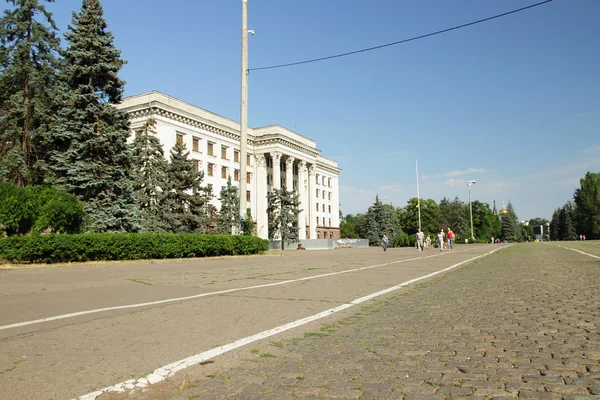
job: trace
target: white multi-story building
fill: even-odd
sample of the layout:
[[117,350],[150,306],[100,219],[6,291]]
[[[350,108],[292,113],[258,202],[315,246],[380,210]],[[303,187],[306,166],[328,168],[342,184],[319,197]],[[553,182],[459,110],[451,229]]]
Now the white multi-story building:
[[125,98],[119,107],[130,115],[132,139],[148,119],[156,120],[156,134],[162,143],[166,159],[177,140],[183,142],[188,150],[197,170],[205,172],[203,184],[211,184],[216,198],[212,200],[215,207],[220,208],[219,193],[230,175],[234,184],[239,185],[239,179],[247,179],[246,199],[256,225],[256,232],[259,237],[268,238],[267,207],[267,193],[273,188],[284,188],[289,191],[295,190],[300,196],[299,239],[339,239],[339,175],[341,171],[336,162],[321,156],[315,142],[279,125],[275,125],[258,128],[248,128],[247,165],[247,177],[240,177],[240,124],[236,122],[164,94],[155,91]]

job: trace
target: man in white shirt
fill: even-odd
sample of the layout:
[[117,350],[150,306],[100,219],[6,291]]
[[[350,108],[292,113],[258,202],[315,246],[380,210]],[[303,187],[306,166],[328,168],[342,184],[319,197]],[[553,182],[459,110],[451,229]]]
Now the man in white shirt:
[[423,251],[424,243],[424,233],[422,232],[420,228],[419,228],[417,233],[416,235],[418,246],[419,251]]

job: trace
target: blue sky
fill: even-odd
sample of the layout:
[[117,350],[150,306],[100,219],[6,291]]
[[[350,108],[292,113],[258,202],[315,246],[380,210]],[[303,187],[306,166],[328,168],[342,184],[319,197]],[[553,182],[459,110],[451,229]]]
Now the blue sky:
[[[520,219],[551,216],[553,210],[568,201],[586,171],[600,172],[600,53],[598,49],[600,0],[556,0],[523,12],[437,36],[348,57],[294,67],[251,72],[249,78],[249,126],[280,124],[316,141],[323,155],[336,161],[343,170],[340,179],[340,201],[343,214],[365,212],[378,193],[382,200],[399,207],[416,194],[415,159],[419,162],[421,198],[469,200],[466,180],[476,180],[471,197],[490,204],[511,201]],[[127,81],[126,96],[157,90],[239,122],[241,0],[103,0],[105,17],[127,64],[120,75]],[[249,42],[249,68],[298,61],[361,49],[436,31],[533,4],[537,0],[249,0],[249,28],[256,32]],[[59,0],[47,6],[63,33],[82,0]]]

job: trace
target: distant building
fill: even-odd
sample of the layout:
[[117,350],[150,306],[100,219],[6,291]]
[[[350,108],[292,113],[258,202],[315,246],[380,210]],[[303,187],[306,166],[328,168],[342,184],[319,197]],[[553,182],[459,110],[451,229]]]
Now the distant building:
[[216,198],[211,202],[219,209],[220,203],[217,198],[230,175],[234,184],[239,185],[239,179],[247,179],[246,199],[256,224],[257,236],[268,239],[267,206],[267,193],[273,188],[284,188],[289,191],[295,190],[300,194],[299,239],[339,238],[339,175],[341,171],[336,162],[321,156],[315,142],[284,127],[277,125],[255,128],[248,127],[248,142],[247,177],[240,177],[239,156],[240,124],[236,122],[164,94],[154,91],[125,98],[118,107],[129,114],[131,123],[131,141],[141,129],[145,122],[151,118],[156,121],[156,133],[162,144],[167,160],[170,151],[177,141],[184,142],[197,171],[204,171],[204,184],[211,184]]

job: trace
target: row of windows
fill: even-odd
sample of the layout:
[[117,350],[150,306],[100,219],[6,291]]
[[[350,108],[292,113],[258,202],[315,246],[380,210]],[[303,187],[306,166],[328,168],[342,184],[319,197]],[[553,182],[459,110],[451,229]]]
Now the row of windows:
[[[319,211],[326,212],[326,205],[324,204],[321,205],[322,207],[319,206],[319,203],[316,203],[316,211]],[[328,212],[331,213],[331,205],[328,205]]]
[[324,190],[316,189],[316,196],[317,198],[322,197],[322,199],[325,199],[327,195],[328,200],[331,200],[332,198],[332,192],[328,192]]
[[[329,224],[327,226],[326,223],[326,219],[324,216],[322,219],[322,226],[326,226],[331,227],[332,225],[331,218],[328,219]],[[318,216],[317,218],[317,225],[320,222]]]
[[[197,137],[192,137],[192,152],[200,152],[200,143],[201,139]],[[210,156],[216,156],[215,151],[215,143],[211,142],[207,142],[207,154]],[[221,144],[221,159],[229,160],[228,153],[229,147]],[[240,162],[240,151],[234,149],[234,162]],[[177,143],[182,144],[184,139],[183,135],[178,133],[176,136]],[[251,154],[247,154],[247,165],[252,165],[251,160]]]
[[316,182],[317,184],[321,183],[324,186],[331,187],[331,178],[326,177],[318,174],[316,174]]
[[321,238],[325,239],[329,236],[330,239],[334,238],[333,237],[333,232],[331,231],[328,233],[327,231],[323,231],[322,233],[319,231],[317,231],[317,239],[321,239]]

